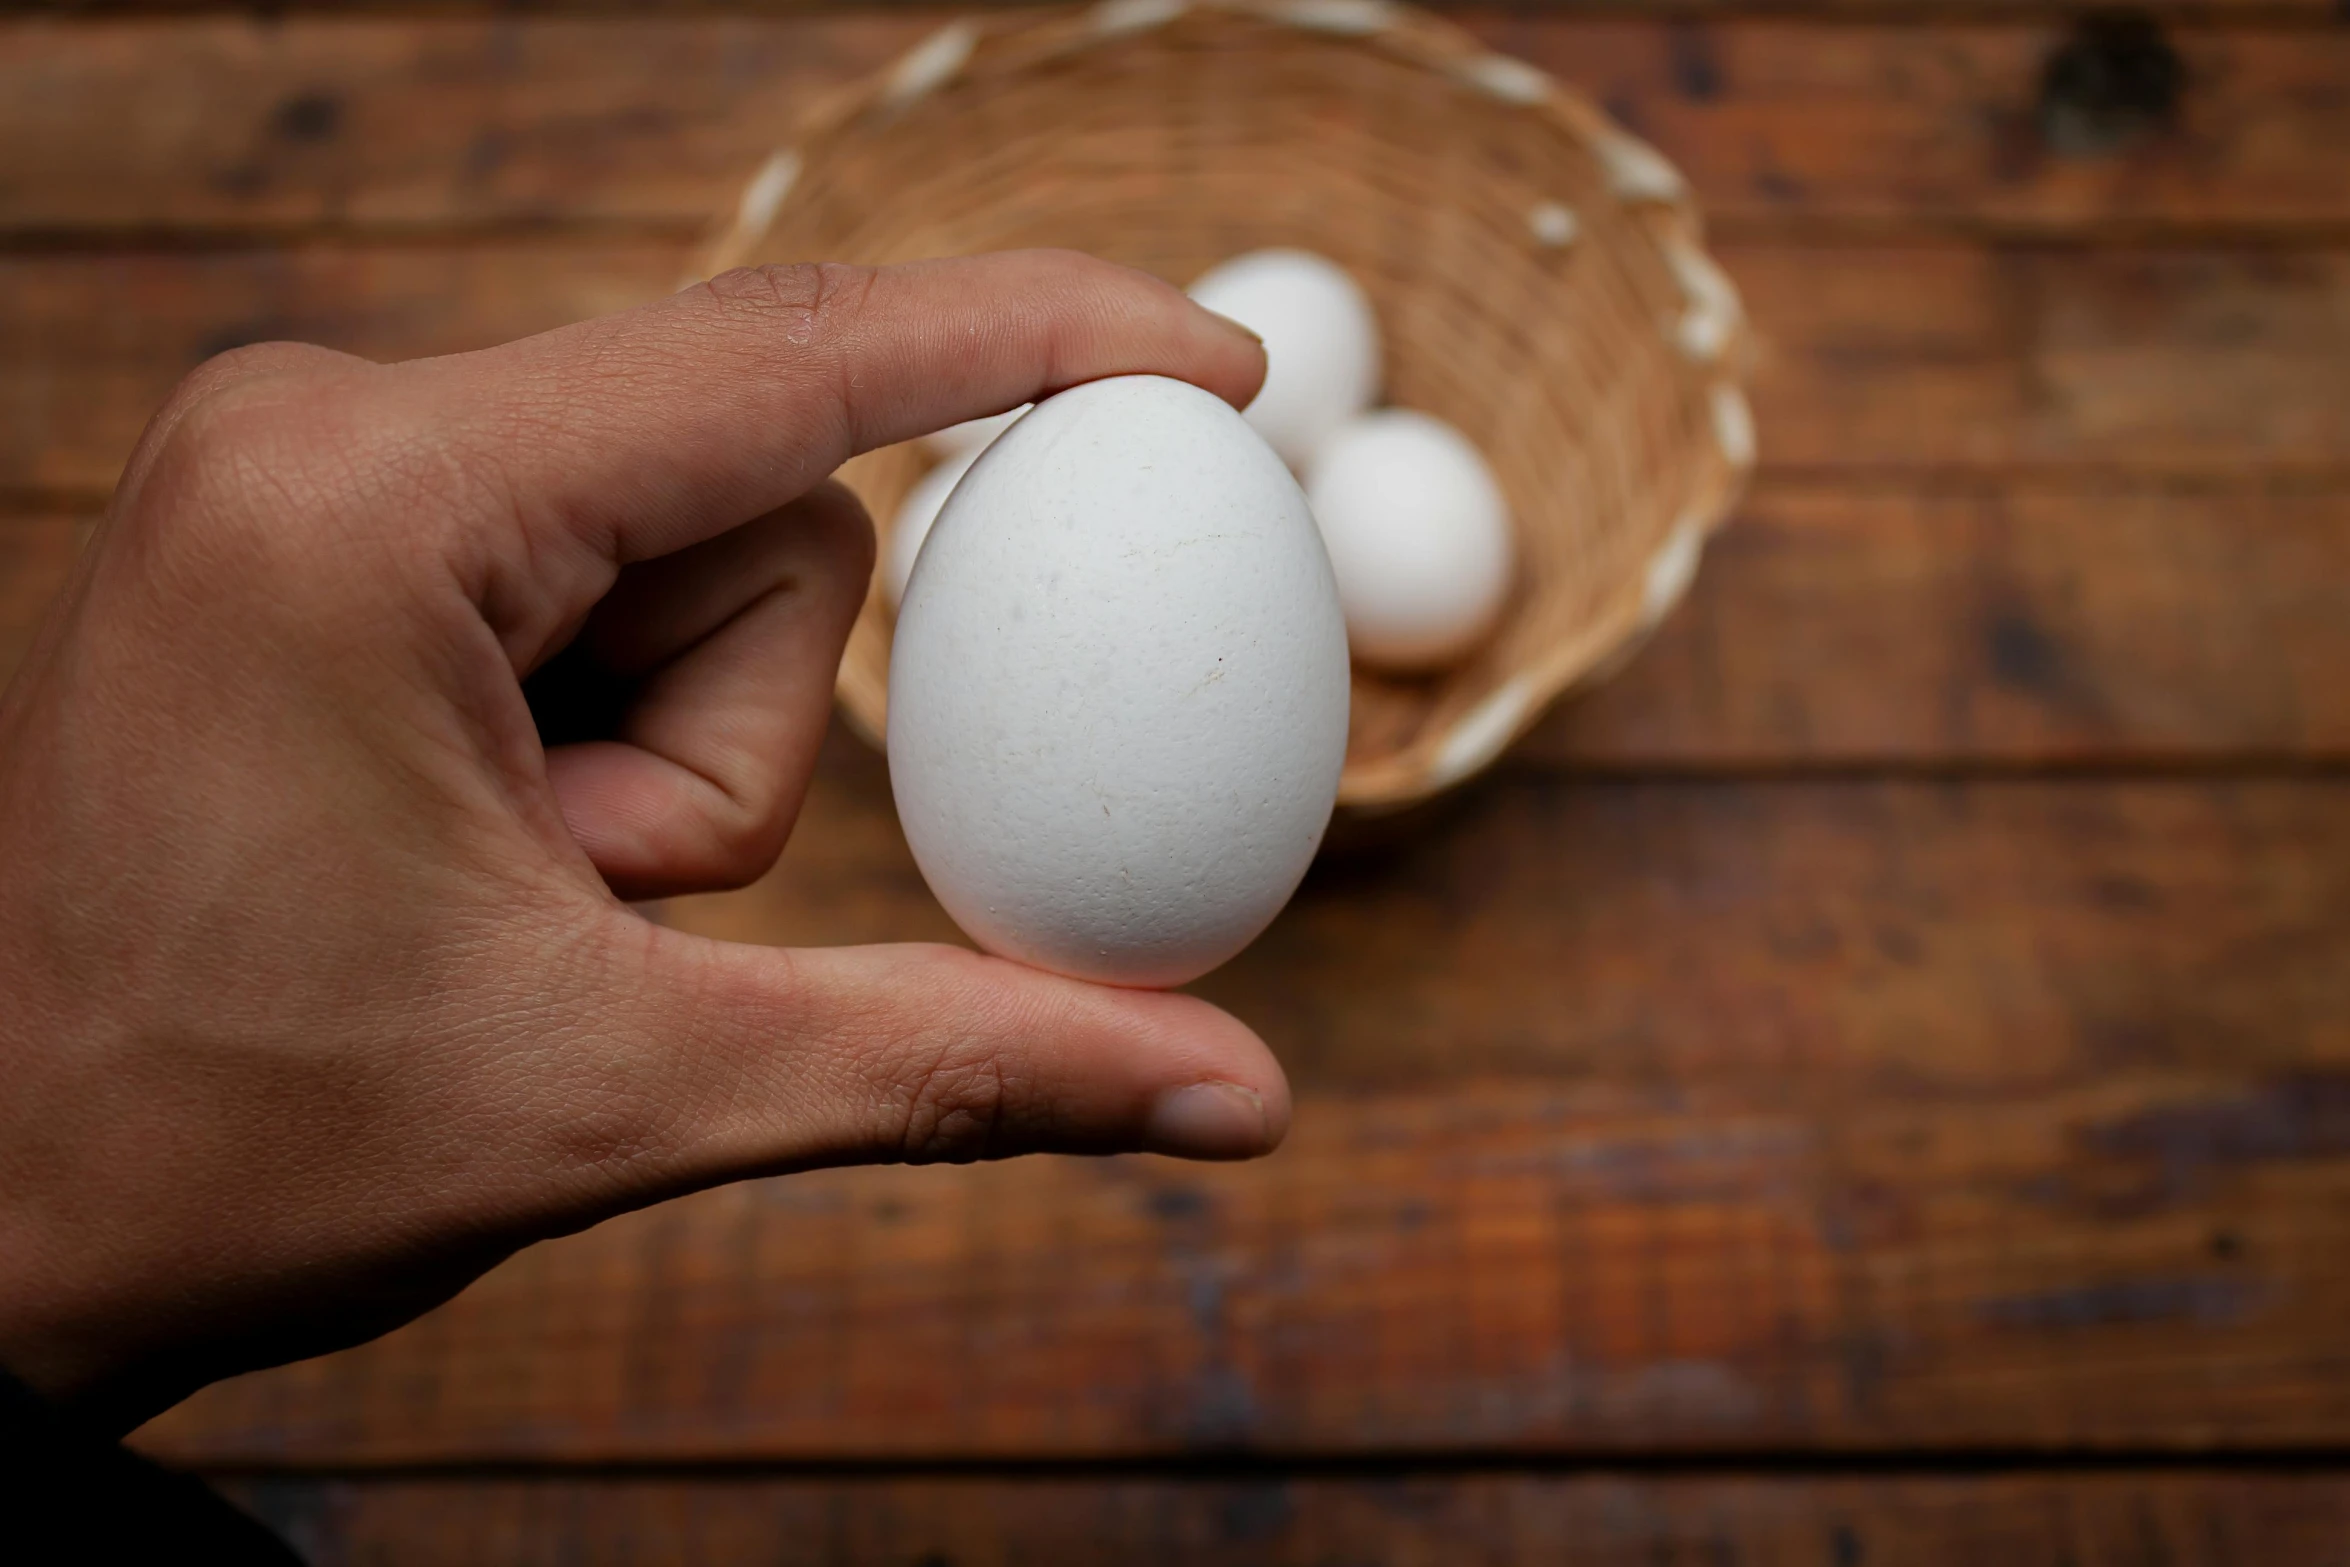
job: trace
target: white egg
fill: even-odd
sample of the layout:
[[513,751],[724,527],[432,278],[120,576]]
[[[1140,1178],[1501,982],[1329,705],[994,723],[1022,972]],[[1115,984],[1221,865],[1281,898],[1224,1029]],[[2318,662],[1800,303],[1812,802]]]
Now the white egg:
[[1260,933],[1296,889],[1328,823],[1344,756],[1350,686],[1345,635],[1334,582],[1302,493],[1277,456],[1217,397],[1172,379],[1132,375],[1085,384],[1047,400],[988,449],[955,489],[933,529],[895,626],[886,741],[898,815],[925,879],[957,924],[989,951],[1082,978],[1141,987],[1178,985],[1221,964]]
[[1031,405],[1023,404],[1018,407],[999,414],[965,421],[921,437],[922,448],[934,458],[945,460],[973,455],[984,448],[1027,411]]
[[939,511],[952,490],[984,450],[984,444],[938,463],[918,479],[900,502],[893,521],[888,548],[882,564],[882,585],[888,602],[894,606],[900,602],[917,557]]
[[1459,658],[1489,632],[1509,591],[1515,551],[1507,502],[1482,455],[1457,429],[1432,415],[1388,408],[1353,419],[1326,443],[1307,472],[1307,493],[1332,563],[1355,657],[1366,664],[1402,670],[1431,668]]
[[1300,249],[1268,249],[1240,256],[1211,269],[1192,284],[1188,293],[1200,304],[1242,324],[1263,338],[1268,366],[1264,385],[1246,411],[1246,418],[1293,468],[1302,471],[1322,441],[1374,401],[1380,381],[1381,347],[1377,321],[1369,301],[1352,277],[1330,260]]

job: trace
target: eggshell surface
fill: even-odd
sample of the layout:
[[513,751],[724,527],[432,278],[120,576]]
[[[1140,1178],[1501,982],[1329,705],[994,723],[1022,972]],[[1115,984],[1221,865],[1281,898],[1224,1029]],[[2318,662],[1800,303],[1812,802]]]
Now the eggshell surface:
[[1262,338],[1267,359],[1266,381],[1244,414],[1292,468],[1302,471],[1321,445],[1342,423],[1371,404],[1380,383],[1381,349],[1376,313],[1359,285],[1338,264],[1308,251],[1277,248],[1247,253],[1222,263],[1197,279],[1188,291],[1195,301],[1242,324]]
[[1385,408],[1349,422],[1326,443],[1307,472],[1306,489],[1334,570],[1354,655],[1365,664],[1400,670],[1429,669],[1461,658],[1491,630],[1508,596],[1516,547],[1507,502],[1480,451],[1451,425],[1423,412]]
[[898,815],[925,879],[957,924],[989,951],[1081,978],[1134,986],[1179,985],[1221,964],[1259,934],[1295,890],[1327,827],[1344,758],[1349,698],[1348,654],[1335,583],[1302,493],[1275,453],[1219,398],[1176,380],[1132,375],[1081,385],[1044,402],[989,448],[956,488],[936,522],[896,622],[886,741]]

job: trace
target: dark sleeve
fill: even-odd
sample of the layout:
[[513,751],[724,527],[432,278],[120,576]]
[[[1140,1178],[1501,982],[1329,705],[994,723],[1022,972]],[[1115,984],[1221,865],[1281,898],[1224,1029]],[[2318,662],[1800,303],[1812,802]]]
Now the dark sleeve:
[[173,1473],[92,1431],[0,1371],[0,1560],[29,1567],[58,1563],[194,1561],[300,1567],[299,1559],[284,1542],[193,1478]]

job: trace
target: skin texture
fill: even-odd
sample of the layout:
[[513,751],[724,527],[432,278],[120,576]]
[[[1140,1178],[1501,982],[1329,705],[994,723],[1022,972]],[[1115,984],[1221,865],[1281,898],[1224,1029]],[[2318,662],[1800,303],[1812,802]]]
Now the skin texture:
[[826,721],[835,664],[871,568],[872,533],[856,501],[825,477],[847,456],[1111,373],[1174,375],[1245,405],[1264,372],[1254,340],[1145,276],[1069,254],[1031,252],[883,269],[796,267],[737,271],[637,310],[476,354],[384,366],[297,344],[240,349],[197,370],[153,419],[105,521],[0,711],[0,1364],[48,1394],[125,1429],[219,1376],[360,1341],[433,1306],[519,1246],[714,1182],[828,1164],[1141,1149],[1219,1159],[1267,1152],[1286,1128],[1290,1102],[1278,1065],[1246,1027],[1194,998],[1097,988],[944,946],[764,950],[665,931],[621,900],[744,884],[773,864],[792,826]]

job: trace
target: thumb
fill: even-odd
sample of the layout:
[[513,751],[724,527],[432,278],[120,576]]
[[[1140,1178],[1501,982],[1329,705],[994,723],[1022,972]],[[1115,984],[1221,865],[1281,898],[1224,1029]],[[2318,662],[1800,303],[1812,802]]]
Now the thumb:
[[650,1175],[660,1194],[755,1174],[842,1163],[968,1161],[1031,1152],[1147,1151],[1200,1159],[1241,1159],[1269,1152],[1288,1129],[1290,1094],[1279,1065],[1252,1030],[1193,996],[1102,987],[943,945],[905,945],[785,950],[726,944],[656,929],[645,952],[651,971],[630,1004],[660,1010],[641,1035],[665,1036],[662,1158],[631,1164]]

